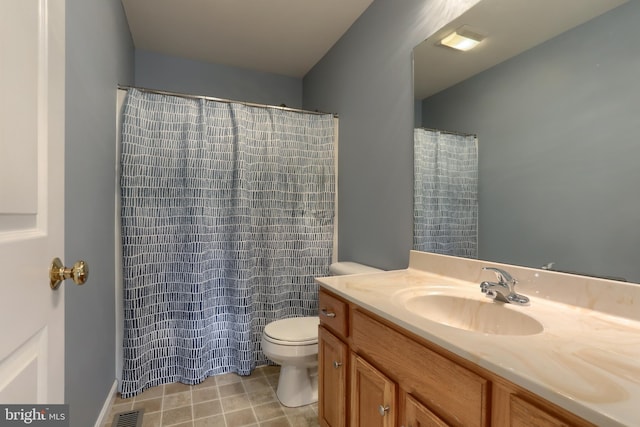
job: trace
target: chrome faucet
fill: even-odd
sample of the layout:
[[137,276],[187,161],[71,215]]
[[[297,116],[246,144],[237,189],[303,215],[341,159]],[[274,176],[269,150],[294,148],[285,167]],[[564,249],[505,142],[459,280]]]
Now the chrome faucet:
[[480,285],[481,291],[486,294],[487,297],[499,302],[510,303],[521,305],[529,305],[529,298],[515,292],[515,286],[518,282],[509,273],[501,269],[492,267],[483,267],[483,270],[493,271],[496,275],[498,282],[483,281]]

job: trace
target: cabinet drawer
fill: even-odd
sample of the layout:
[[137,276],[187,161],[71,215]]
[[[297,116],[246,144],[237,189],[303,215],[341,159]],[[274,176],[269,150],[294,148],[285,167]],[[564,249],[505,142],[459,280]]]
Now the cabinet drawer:
[[346,337],[348,333],[348,326],[347,322],[348,316],[348,305],[343,301],[321,290],[319,293],[319,311],[320,323],[332,330],[339,335],[343,337]]
[[379,369],[386,373],[406,391],[425,403],[431,411],[448,424],[453,426],[480,427],[488,425],[488,413],[487,408],[489,385],[487,380],[449,360],[399,332],[381,323],[358,310],[352,312],[352,343],[356,351],[364,355]]

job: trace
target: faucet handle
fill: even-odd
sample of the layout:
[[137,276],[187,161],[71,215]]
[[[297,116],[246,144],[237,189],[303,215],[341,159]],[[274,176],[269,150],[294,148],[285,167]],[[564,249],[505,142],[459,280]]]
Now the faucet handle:
[[487,270],[492,271],[495,273],[497,278],[500,283],[504,284],[515,285],[518,281],[512,277],[509,273],[501,269],[493,267],[483,267],[483,270]]

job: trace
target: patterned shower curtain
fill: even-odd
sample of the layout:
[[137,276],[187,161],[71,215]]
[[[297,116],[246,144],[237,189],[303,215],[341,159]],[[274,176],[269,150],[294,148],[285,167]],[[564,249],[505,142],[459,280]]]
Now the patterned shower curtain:
[[211,375],[229,372],[248,375],[255,366],[268,363],[259,346],[264,325],[276,319],[317,314],[317,288],[313,277],[327,275],[332,253],[335,185],[334,172],[334,118],[330,115],[318,115],[205,100],[155,94],[130,89],[123,109],[121,179],[124,298],[124,363],[121,390],[123,397],[133,396],[147,388],[169,382],[196,384]]
[[414,249],[442,254],[472,258],[477,258],[477,231],[478,213],[477,190],[478,173],[477,158],[477,137],[472,135],[459,135],[427,129],[416,128],[414,134]]

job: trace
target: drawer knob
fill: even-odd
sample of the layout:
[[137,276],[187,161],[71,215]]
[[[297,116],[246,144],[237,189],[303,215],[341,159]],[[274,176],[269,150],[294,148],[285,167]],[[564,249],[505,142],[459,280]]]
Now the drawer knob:
[[333,364],[334,368],[337,369],[341,366],[342,366],[342,362],[334,361]]
[[389,412],[390,408],[387,404],[387,406],[379,405],[378,410],[379,414],[382,416],[384,416]]
[[336,313],[327,311],[327,309],[323,309],[325,308],[321,309],[321,314],[326,317],[332,318],[336,317]]

